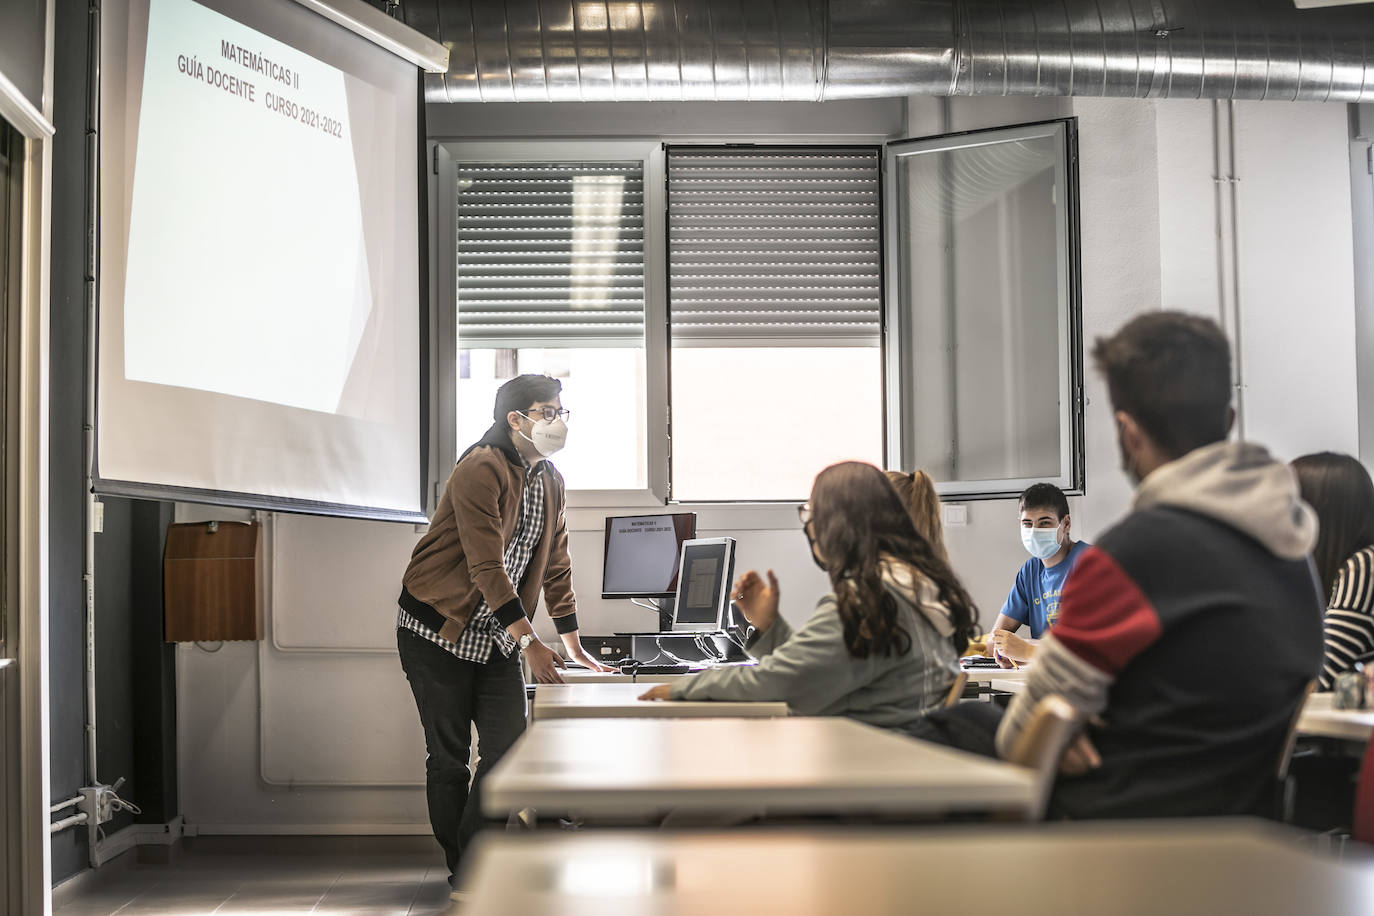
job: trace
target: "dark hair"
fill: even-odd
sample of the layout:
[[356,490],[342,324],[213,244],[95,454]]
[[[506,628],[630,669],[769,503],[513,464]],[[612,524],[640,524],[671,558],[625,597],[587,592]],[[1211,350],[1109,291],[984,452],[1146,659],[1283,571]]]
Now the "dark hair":
[[1048,508],[1054,510],[1060,521],[1070,514],[1067,498],[1060,488],[1052,484],[1042,482],[1029,486],[1020,496],[1019,505],[1021,510]]
[[1167,310],[1139,316],[1111,336],[1097,339],[1092,355],[1099,371],[1105,376],[1113,410],[1128,413],[1162,452],[1173,459],[1198,448],[1227,438],[1232,387],[1229,343],[1219,327],[1209,319]]
[[523,374],[511,379],[500,386],[496,394],[493,416],[494,421],[504,427],[507,414],[511,411],[521,411],[529,409],[535,403],[551,401],[561,393],[561,382],[557,379],[544,375],[536,374]]
[[1301,456],[1290,464],[1296,474],[1302,498],[1315,510],[1319,523],[1319,533],[1313,556],[1325,595],[1329,601],[1336,578],[1347,560],[1361,549],[1374,545],[1374,483],[1364,466],[1351,456],[1329,452]]
[[918,534],[907,511],[881,470],[862,462],[843,462],[826,468],[817,476],[812,489],[812,523],[816,546],[822,556],[836,597],[847,652],[854,658],[905,653],[911,650],[911,637],[899,624],[897,602],[882,583],[880,561],[885,554],[912,567],[935,584],[939,597],[949,611],[955,631],[951,641],[961,655],[974,632],[977,616],[976,607],[945,561],[937,556],[928,540]]
[[910,515],[917,533],[927,540],[938,557],[948,564],[948,555],[944,544],[941,517],[941,503],[933,481],[927,472],[920,470],[910,473],[890,470],[883,472]]

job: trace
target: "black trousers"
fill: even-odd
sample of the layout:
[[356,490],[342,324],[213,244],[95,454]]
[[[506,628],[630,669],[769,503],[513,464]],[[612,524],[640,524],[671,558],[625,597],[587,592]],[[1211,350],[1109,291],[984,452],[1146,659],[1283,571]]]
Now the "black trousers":
[[[460,859],[475,834],[485,824],[480,809],[480,786],[485,777],[525,729],[525,688],[518,652],[507,658],[495,651],[486,663],[467,662],[407,630],[397,628],[397,638],[401,664],[412,689],[426,740],[426,786],[429,817],[434,834],[444,851],[450,873],[450,883],[454,885]],[[479,763],[474,777],[469,770],[472,727],[475,723],[479,741]]]

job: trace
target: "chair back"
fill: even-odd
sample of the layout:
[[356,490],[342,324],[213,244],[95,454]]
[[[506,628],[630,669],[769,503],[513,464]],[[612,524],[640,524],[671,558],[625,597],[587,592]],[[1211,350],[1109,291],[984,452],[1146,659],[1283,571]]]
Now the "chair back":
[[961,671],[954,680],[946,695],[943,706],[947,708],[952,707],[959,703],[962,697],[966,685],[968,681],[968,673]]
[[1036,794],[1029,816],[1032,821],[1043,819],[1063,755],[1069,744],[1079,733],[1084,717],[1080,712],[1059,695],[1051,694],[1042,698],[1036,706],[1028,723],[1019,736],[1007,761],[1031,769],[1035,776]]
[[1288,777],[1289,769],[1297,739],[1299,723],[1306,704],[1317,685],[1317,680],[1311,680],[1307,684],[1291,720],[1285,740],[1281,748],[1276,773],[1279,782],[1285,782]]
[[1359,773],[1355,796],[1355,807],[1352,822],[1352,837],[1357,841],[1374,845],[1374,740],[1366,746]]
[[1294,814],[1296,789],[1295,781],[1290,778],[1290,769],[1298,734],[1298,727],[1306,704],[1317,685],[1317,680],[1311,680],[1307,684],[1292,717],[1285,739],[1281,747],[1276,769],[1276,783],[1275,816],[1281,823],[1292,823]]

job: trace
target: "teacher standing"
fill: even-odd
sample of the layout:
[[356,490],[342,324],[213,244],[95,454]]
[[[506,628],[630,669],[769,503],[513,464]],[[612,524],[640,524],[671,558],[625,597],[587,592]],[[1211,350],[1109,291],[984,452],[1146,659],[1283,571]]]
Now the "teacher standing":
[[[482,823],[479,794],[480,782],[525,729],[525,686],[518,657],[523,652],[536,682],[557,684],[564,661],[538,638],[530,622],[541,592],[569,658],[593,670],[610,670],[588,657],[579,640],[564,513],[565,489],[562,477],[547,459],[564,446],[569,412],[561,406],[559,380],[540,375],[521,375],[503,384],[496,394],[492,428],[459,459],[404,575],[397,620],[397,638],[401,664],[412,689],[425,736],[427,803],[433,833],[444,850],[453,887],[460,857]],[[480,761],[469,790],[471,730],[475,725],[479,740]]]

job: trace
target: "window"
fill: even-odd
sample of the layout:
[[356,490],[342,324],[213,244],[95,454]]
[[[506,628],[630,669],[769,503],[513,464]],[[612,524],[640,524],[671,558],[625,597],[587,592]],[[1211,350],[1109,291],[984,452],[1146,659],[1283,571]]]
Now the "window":
[[668,279],[671,350],[672,496],[679,500],[805,500],[816,472],[831,463],[852,458],[881,464],[883,453],[883,378],[879,161],[877,148],[739,147],[669,147],[667,158]]
[[901,394],[892,407],[901,432],[893,446],[902,467],[929,470],[944,494],[986,495],[1017,492],[1041,479],[1072,490],[1082,487],[1081,378],[1077,263],[1075,139],[1072,121],[1056,122],[890,144],[888,170],[895,198],[888,241],[894,276],[889,291],[897,372],[892,384]]
[[591,159],[526,161],[459,158],[456,164],[458,393],[456,429],[459,453],[488,430],[496,388],[519,373],[544,373],[564,381],[563,405],[571,410],[569,442],[556,463],[572,488],[602,490],[640,490],[648,487],[645,333],[645,213],[644,160]]
[[1011,495],[1042,479],[1072,491],[1082,487],[1081,397],[1075,144],[1072,120],[874,146],[667,146],[651,141],[537,141],[450,144],[454,209],[440,224],[455,227],[457,327],[456,391],[458,452],[489,428],[495,388],[518,373],[544,372],[564,380],[564,405],[572,411],[568,444],[557,460],[577,505],[619,506],[682,502],[803,500],[818,470],[845,458],[930,471],[945,496]]

